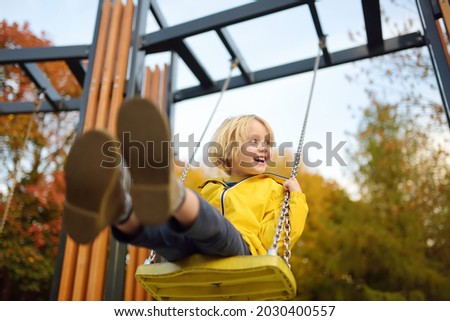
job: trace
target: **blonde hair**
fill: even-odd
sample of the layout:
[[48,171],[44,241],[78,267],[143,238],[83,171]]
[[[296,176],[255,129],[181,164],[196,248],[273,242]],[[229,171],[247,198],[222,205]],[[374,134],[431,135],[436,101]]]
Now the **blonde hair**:
[[[229,175],[231,174],[232,164],[237,155],[239,148],[234,148],[237,147],[241,147],[241,144],[245,143],[248,138],[249,126],[252,120],[258,121],[265,126],[268,132],[268,136],[267,138],[270,143],[274,143],[274,136],[273,131],[269,124],[265,120],[258,116],[252,114],[250,115],[244,115],[231,117],[224,120],[215,133],[212,138],[212,142],[217,143],[219,146],[213,154],[214,156],[210,152],[210,157],[215,164]],[[236,146],[236,142],[240,144]]]

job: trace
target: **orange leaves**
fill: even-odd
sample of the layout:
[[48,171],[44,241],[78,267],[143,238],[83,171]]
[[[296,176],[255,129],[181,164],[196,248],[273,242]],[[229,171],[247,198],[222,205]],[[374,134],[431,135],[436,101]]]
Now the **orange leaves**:
[[[64,174],[61,168],[74,134],[74,130],[77,120],[77,115],[73,113],[60,113],[34,117],[28,141],[23,141],[32,115],[11,115],[0,117],[0,161],[4,169],[0,173],[0,178],[4,184],[11,186],[11,177],[19,178],[19,184],[16,188],[0,243],[0,288],[5,277],[13,281],[14,286],[5,290],[12,293],[8,299],[33,298],[48,298],[49,285],[51,282],[61,227],[61,215],[65,194]],[[0,66],[0,102],[9,101],[34,101],[36,97],[35,87],[17,64]],[[46,47],[52,44],[44,35],[38,36],[31,32],[28,25],[9,24],[5,21],[0,21],[0,48]],[[80,96],[81,90],[64,61],[38,64],[39,68],[49,79],[60,96],[65,98]],[[26,147],[22,160],[18,162],[22,146]],[[0,202],[0,211],[5,209]],[[0,195],[3,201],[4,195]]]
[[1,21],[0,40],[0,48],[7,48],[14,49],[12,48],[31,47],[43,47],[48,46],[52,43],[50,41],[44,37],[39,37],[35,36],[29,28],[29,24],[27,22],[21,27],[16,23],[9,24],[6,20]]
[[[0,80],[0,102],[5,101],[32,100],[35,96],[34,87],[18,65],[4,65],[0,70],[1,78],[5,80]],[[1,21],[0,36],[0,48],[5,48],[9,49],[33,47],[47,47],[52,45],[51,41],[46,38],[44,33],[39,37],[33,34],[27,22],[21,27],[16,23],[9,24],[6,20]],[[61,61],[42,63],[38,64],[39,68],[45,73],[56,90],[61,96],[78,97],[81,95],[81,88],[73,76],[65,62]]]

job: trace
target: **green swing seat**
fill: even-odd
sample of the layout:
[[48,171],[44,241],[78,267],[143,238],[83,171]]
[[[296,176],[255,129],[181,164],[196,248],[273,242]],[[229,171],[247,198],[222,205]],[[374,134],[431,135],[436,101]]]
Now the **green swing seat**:
[[295,278],[283,259],[278,256],[265,255],[261,256],[239,256],[224,258],[210,257],[196,254],[188,258],[174,262],[157,263],[139,266],[135,276],[138,281],[156,300],[171,301],[193,300],[197,301],[206,300],[210,301],[215,300],[285,300],[292,299],[296,294],[296,285]]

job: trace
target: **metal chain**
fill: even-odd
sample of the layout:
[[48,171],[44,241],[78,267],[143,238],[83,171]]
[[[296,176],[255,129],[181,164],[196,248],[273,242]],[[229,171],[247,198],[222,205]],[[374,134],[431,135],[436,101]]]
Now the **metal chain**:
[[[283,201],[278,222],[271,247],[268,251],[268,255],[278,255],[278,243],[281,237],[281,231],[285,232],[284,244],[285,248],[283,257],[290,270],[291,266],[290,262],[291,254],[290,246],[291,244],[290,232],[291,228],[290,225],[289,210],[290,194],[287,190]],[[320,40],[318,53],[315,60],[313,78],[304,120],[302,130],[294,160],[294,162],[290,177],[292,178],[296,178],[299,168],[304,141],[312,97],[313,89],[314,89],[316,76],[319,65],[321,52],[325,45],[325,39],[323,38]]]
[[199,143],[195,148],[189,158],[187,165],[186,165],[180,178],[180,182],[183,183],[185,180],[195,156],[198,149],[200,147],[207,130],[209,127],[214,116],[223,97],[223,95],[228,88],[232,77],[232,70],[238,66],[238,59],[234,57],[231,61],[229,72],[229,74],[222,87],[219,98],[212,112],[208,121],[200,138]]
[[38,93],[38,98],[35,103],[35,105],[32,116],[29,120],[26,132],[23,143],[21,147],[18,152],[17,165],[16,171],[15,171],[13,179],[13,183],[6,202],[5,208],[0,224],[0,235],[2,235],[11,206],[11,203],[16,189],[19,182],[18,177],[20,173],[20,163],[22,159],[29,137],[34,119],[36,115],[40,110],[42,103],[45,98],[44,91],[40,90]]
[[[203,139],[205,135],[207,130],[209,127],[214,116],[223,97],[224,92],[228,89],[232,76],[232,72],[238,65],[238,59],[234,57],[231,61],[229,72],[229,74],[222,87],[219,98],[213,110],[201,136],[199,141],[199,145],[196,146],[194,150],[190,156],[187,164],[185,167],[179,180],[182,184],[184,182],[191,167],[191,164],[193,161],[197,151],[200,146]],[[148,258],[145,260],[144,265],[148,265],[153,263],[157,253],[153,250],[151,250]]]
[[153,263],[156,257],[156,252],[154,250],[150,250],[149,257],[144,261],[144,265],[149,265]]

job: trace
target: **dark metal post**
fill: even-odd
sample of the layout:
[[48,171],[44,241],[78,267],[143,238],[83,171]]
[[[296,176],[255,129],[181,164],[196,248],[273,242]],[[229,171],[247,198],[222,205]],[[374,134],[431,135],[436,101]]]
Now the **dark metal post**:
[[132,36],[132,46],[129,60],[130,62],[130,69],[127,89],[126,94],[126,98],[131,98],[136,95],[140,95],[142,84],[144,68],[143,69],[144,64],[145,52],[140,50],[142,40],[140,39],[145,35],[145,31],[147,19],[147,14],[149,10],[150,6],[150,0],[139,0],[137,7],[135,11],[134,22],[134,28]]
[[425,34],[425,41],[430,53],[430,57],[433,65],[437,81],[448,123],[450,127],[450,71],[446,59],[443,45],[440,39],[435,20],[431,0],[416,0],[419,13]]
[[128,250],[126,244],[118,242],[112,235],[110,238],[110,243],[107,267],[106,281],[104,293],[104,299],[108,301],[120,301],[124,299],[124,289],[126,274],[126,257]]
[[171,59],[169,67],[169,71],[167,80],[166,103],[165,109],[168,117],[171,123],[171,128],[173,128],[174,101],[175,83],[178,71],[178,54],[172,50],[171,55]]

